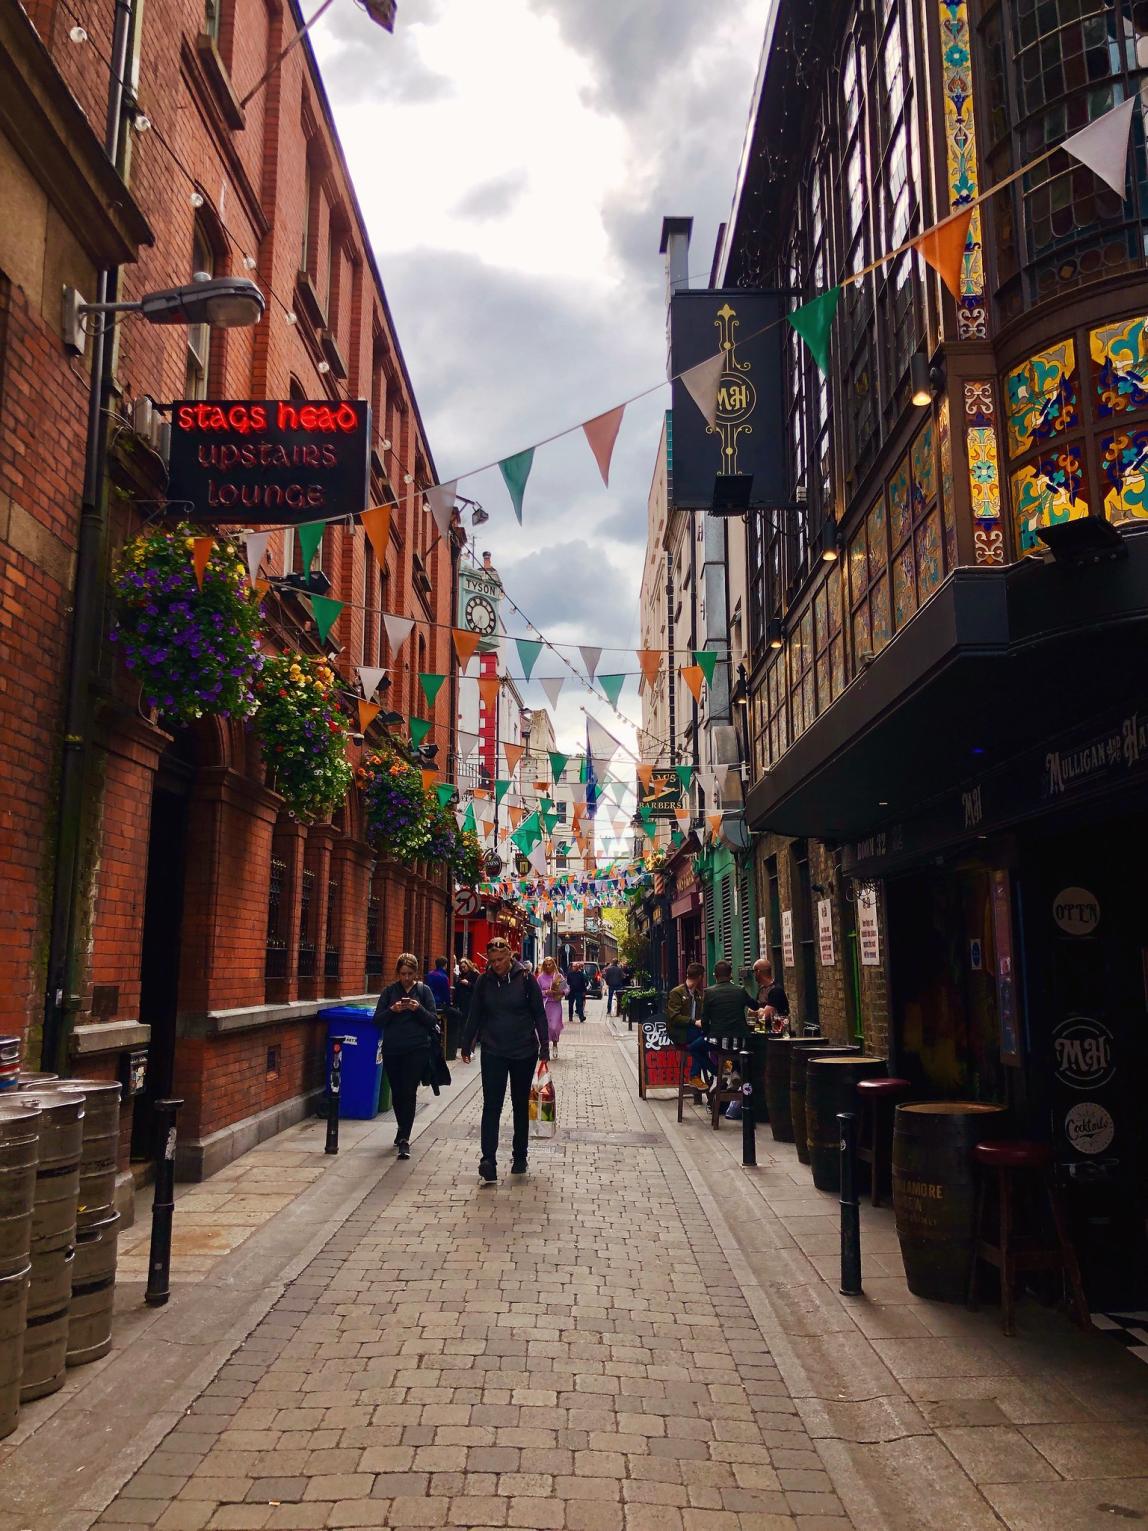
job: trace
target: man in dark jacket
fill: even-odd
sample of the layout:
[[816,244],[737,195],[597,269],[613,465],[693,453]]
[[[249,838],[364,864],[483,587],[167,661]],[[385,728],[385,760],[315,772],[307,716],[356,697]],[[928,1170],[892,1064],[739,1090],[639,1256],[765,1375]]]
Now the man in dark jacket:
[[587,980],[582,964],[576,961],[571,967],[567,976],[568,991],[567,996],[569,1023],[573,1022],[576,1009],[580,1023],[585,1023],[585,1007],[587,991]]
[[743,986],[732,982],[732,963],[722,959],[716,963],[714,969],[715,983],[705,990],[702,1008],[702,1023],[707,1036],[732,1037],[744,1036],[748,1029],[746,1009],[757,1011],[757,996],[750,995]]
[[418,981],[419,963],[412,953],[404,953],[396,961],[396,979],[383,990],[376,1005],[375,1020],[381,1029],[383,1065],[390,1085],[397,1126],[395,1144],[400,1159],[410,1159],[410,1137],[416,1112],[417,1090],[429,1063],[431,1046],[438,1045],[437,1033],[438,1021],[434,997],[426,984]]
[[523,1175],[527,1168],[530,1092],[539,1058],[549,1060],[549,1036],[542,993],[536,979],[514,960],[506,940],[496,939],[487,944],[488,968],[476,982],[461,1046],[462,1061],[469,1062],[476,1042],[480,1045],[483,1098],[479,1176],[484,1184],[493,1184],[497,1178],[496,1162],[500,1122],[508,1081],[510,1087],[513,1121],[512,1174]]

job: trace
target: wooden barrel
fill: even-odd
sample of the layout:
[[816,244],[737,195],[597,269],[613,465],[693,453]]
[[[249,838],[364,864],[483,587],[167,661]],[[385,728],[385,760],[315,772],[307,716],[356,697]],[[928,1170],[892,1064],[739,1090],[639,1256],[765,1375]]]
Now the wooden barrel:
[[14,1098],[0,1101],[0,1278],[27,1267],[31,1243],[32,1210],[34,1202],[39,1139],[38,1135],[39,1107]]
[[789,1106],[793,1137],[799,1162],[809,1164],[810,1160],[807,1136],[806,1115],[807,1059],[810,1054],[821,1056],[860,1056],[861,1050],[857,1045],[831,1044],[825,1039],[795,1039],[788,1053],[789,1069]]
[[766,1042],[765,1077],[765,1091],[769,1122],[774,1139],[781,1142],[793,1142],[793,1133],[789,1100],[789,1058],[794,1042],[792,1037],[769,1035]]
[[20,1036],[2,1035],[0,1039],[0,1092],[17,1089],[22,1047]]
[[102,1223],[114,1208],[118,1149],[121,1086],[118,1082],[81,1079],[62,1081],[59,1087],[62,1093],[81,1095],[84,1101],[84,1117],[77,1213],[77,1225],[80,1230]]
[[963,1302],[967,1293],[968,1271],[975,1216],[975,1174],[971,1151],[978,1141],[1002,1135],[1007,1121],[1006,1108],[990,1104],[945,1101],[901,1104],[895,1110],[892,1158],[893,1198],[896,1226],[910,1292],[925,1298]]
[[112,1322],[115,1290],[114,1277],[73,1292],[67,1331],[66,1363],[70,1367],[86,1364],[107,1354],[111,1347]]
[[840,1189],[840,1132],[836,1118],[838,1113],[856,1110],[855,1086],[860,1079],[879,1077],[887,1072],[886,1060],[860,1055],[843,1055],[822,1058],[815,1053],[807,1058],[806,1129],[813,1181],[819,1190],[836,1191]]
[[119,1216],[114,1210],[100,1222],[90,1224],[84,1229],[78,1230],[75,1247],[75,1259],[72,1269],[72,1286],[74,1291],[115,1278],[116,1268]]
[[0,1440],[15,1429],[18,1417],[30,1265],[26,1263],[22,1268],[0,1276]]

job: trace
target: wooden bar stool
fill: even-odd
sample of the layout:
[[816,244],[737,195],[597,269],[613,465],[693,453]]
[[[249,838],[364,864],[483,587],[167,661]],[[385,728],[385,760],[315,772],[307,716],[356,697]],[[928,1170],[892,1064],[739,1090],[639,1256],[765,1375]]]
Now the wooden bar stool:
[[[1000,1271],[1003,1329],[1006,1336],[1014,1333],[1015,1276],[1025,1271],[1060,1271],[1066,1279],[1076,1322],[1087,1329],[1089,1317],[1075,1252],[1070,1242],[1062,1204],[1051,1177],[1052,1150],[1048,1143],[1003,1140],[977,1143],[972,1153],[980,1175],[969,1281],[969,1306],[976,1305],[979,1260],[995,1265]],[[1017,1231],[1015,1213],[1021,1196],[1014,1177],[1029,1176],[1028,1192],[1043,1190],[1051,1215],[1056,1243],[1050,1243],[1037,1226],[1038,1196],[1030,1195],[1033,1211],[1030,1229]],[[995,1172],[999,1207],[999,1230],[996,1242],[983,1234],[988,1175]]]
[[[712,1130],[718,1131],[722,1107],[735,1100],[740,1102],[742,1098],[740,1075],[740,1051],[745,1044],[740,1037],[709,1037],[708,1041],[716,1057],[715,1081],[709,1092]],[[735,1074],[739,1079],[737,1086],[727,1085],[723,1082]],[[727,1061],[733,1065],[731,1071],[727,1075],[726,1066]]]
[[881,1190],[887,1178],[891,1178],[893,1110],[912,1090],[911,1082],[902,1077],[863,1079],[858,1082],[856,1088],[859,1110],[857,1159],[870,1165],[870,1189],[871,1203],[875,1208],[881,1204]]

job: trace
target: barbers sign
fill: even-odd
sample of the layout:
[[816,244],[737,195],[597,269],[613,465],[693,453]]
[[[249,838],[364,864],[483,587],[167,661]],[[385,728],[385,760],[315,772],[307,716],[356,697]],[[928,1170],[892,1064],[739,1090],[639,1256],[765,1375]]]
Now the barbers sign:
[[167,514],[180,519],[244,525],[292,525],[360,513],[367,505],[370,405],[363,400],[192,401],[173,404]]

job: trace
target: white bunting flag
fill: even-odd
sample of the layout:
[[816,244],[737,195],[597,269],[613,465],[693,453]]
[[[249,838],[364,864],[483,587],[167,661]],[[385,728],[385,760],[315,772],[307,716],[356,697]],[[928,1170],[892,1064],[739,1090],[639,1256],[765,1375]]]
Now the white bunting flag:
[[[619,741],[592,715],[587,714],[588,732],[590,751],[596,763],[599,757],[604,757],[608,764],[621,746]],[[596,773],[602,780],[602,773],[598,773],[596,765]]]
[[365,701],[371,701],[386,672],[384,668],[363,666],[357,668]]
[[539,682],[548,700],[552,710],[556,710],[560,693],[564,684],[564,677],[548,677],[546,678],[539,678]]
[[1088,167],[1123,199],[1126,193],[1129,131],[1136,98],[1132,96],[1062,142],[1061,147],[1069,154]]
[[433,486],[426,491],[427,505],[440,533],[444,538],[448,536],[453,516],[454,503],[456,498],[457,480],[453,480],[444,484]]
[[245,538],[245,552],[250,582],[254,584],[261,564],[265,555],[271,534],[270,532],[251,532]]
[[602,648],[593,646],[580,646],[579,651],[589,680],[594,681],[597,667],[601,659]]
[[538,842],[528,854],[528,860],[531,867],[538,875],[546,874],[547,862],[546,849],[542,842]]
[[480,735],[476,733],[459,729],[457,733],[457,743],[458,747],[457,758],[460,763],[468,759],[478,745]]
[[680,379],[709,425],[715,427],[719,387],[726,360],[724,351],[680,374]]
[[413,629],[413,619],[396,615],[383,613],[383,620],[388,642],[392,650],[396,655]]

